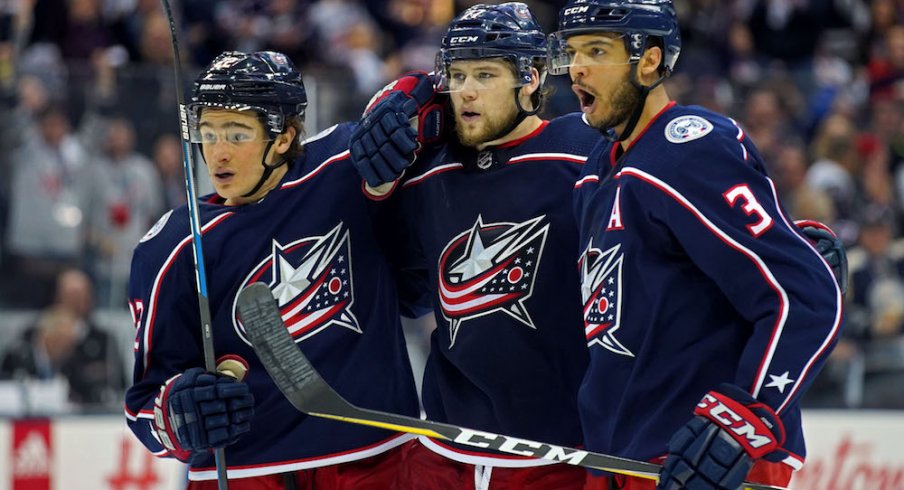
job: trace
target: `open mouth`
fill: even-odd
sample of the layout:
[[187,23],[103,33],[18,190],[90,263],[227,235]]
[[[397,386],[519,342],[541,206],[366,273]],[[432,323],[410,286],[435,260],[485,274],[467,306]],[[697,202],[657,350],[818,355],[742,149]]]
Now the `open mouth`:
[[587,113],[592,112],[594,106],[596,101],[596,96],[579,85],[573,83],[572,88],[573,92],[578,96],[581,106],[581,111]]
[[477,112],[469,111],[462,111],[461,114],[461,119],[466,122],[468,122],[476,120],[480,117],[481,114]]
[[221,182],[225,182],[230,180],[234,177],[235,173],[231,171],[225,170],[224,171],[214,172],[214,177],[217,181]]

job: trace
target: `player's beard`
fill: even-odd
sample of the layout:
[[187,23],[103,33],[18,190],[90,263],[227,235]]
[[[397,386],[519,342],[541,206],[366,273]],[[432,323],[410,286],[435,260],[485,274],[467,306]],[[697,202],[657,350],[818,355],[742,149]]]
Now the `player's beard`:
[[630,81],[630,73],[627,73],[614,92],[609,97],[608,104],[611,108],[607,117],[598,121],[590,121],[592,126],[601,132],[605,132],[619,125],[626,123],[634,111],[642,103],[642,90]]
[[466,147],[476,147],[481,144],[498,139],[506,135],[504,133],[511,126],[518,114],[513,103],[504,113],[493,116],[490,116],[485,113],[482,114],[482,125],[477,126],[474,130],[466,131],[465,126],[457,112],[455,115],[455,120],[456,124],[455,128],[460,144]]

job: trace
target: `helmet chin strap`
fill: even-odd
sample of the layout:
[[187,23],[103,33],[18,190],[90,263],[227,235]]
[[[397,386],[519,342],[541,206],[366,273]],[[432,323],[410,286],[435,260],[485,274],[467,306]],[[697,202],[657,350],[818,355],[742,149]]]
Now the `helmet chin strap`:
[[256,185],[247,193],[241,197],[250,197],[260,190],[263,185],[269,178],[272,174],[274,170],[288,163],[288,159],[281,155],[277,161],[271,165],[266,164],[266,157],[275,140],[271,140],[267,144],[262,157],[261,163],[264,168],[264,171]]
[[510,133],[528,117],[535,115],[540,111],[539,106],[529,111],[525,110],[521,104],[519,95],[522,87],[518,87],[514,88],[514,94],[516,106],[519,111],[511,123],[486,140],[489,141],[494,141],[503,137]]
[[634,132],[636,126],[644,109],[646,100],[650,92],[664,81],[665,76],[661,77],[649,86],[642,85],[638,79],[636,70],[637,62],[634,62],[630,82],[633,86],[639,90],[640,95],[639,100],[627,122],[625,127],[621,134],[615,135],[613,131],[608,131],[603,132],[603,136],[608,140],[614,142],[619,142],[623,141]]

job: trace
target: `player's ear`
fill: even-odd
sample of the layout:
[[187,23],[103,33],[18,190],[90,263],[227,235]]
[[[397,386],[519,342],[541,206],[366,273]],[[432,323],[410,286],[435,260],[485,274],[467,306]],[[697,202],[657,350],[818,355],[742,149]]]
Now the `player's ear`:
[[657,46],[652,46],[645,50],[638,64],[638,77],[645,86],[648,80],[651,82],[659,78],[658,71],[662,61],[663,50]]
[[288,124],[285,131],[276,137],[273,146],[276,153],[282,154],[289,150],[292,142],[297,135],[296,128]]
[[522,87],[522,92],[529,95],[535,92],[539,89],[541,80],[541,76],[539,72],[535,67],[531,67],[531,82],[526,86]]

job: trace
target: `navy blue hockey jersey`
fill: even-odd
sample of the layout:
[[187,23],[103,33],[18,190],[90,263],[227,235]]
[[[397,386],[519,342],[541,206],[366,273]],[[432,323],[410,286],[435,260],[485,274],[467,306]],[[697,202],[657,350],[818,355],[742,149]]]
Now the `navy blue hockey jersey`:
[[[429,294],[426,305],[434,311],[438,327],[432,335],[421,400],[429,419],[468,427],[574,446],[582,443],[576,403],[579,384],[589,359],[581,331],[581,308],[577,268],[578,236],[572,210],[572,187],[590,151],[600,134],[585,124],[578,113],[548,121],[527,137],[480,152],[449,143],[432,157],[421,155],[422,164],[411,168],[396,195],[408,229],[404,257],[409,268],[420,268]],[[436,452],[461,462],[502,466],[532,466],[548,462],[490,455],[424,438],[421,442]]]
[[619,146],[603,143],[594,150],[575,189],[575,208],[579,221],[583,251],[580,261],[585,331],[592,362],[580,390],[579,401],[586,445],[591,450],[645,460],[665,455],[668,438],[690,418],[699,399],[723,382],[735,383],[778,412],[787,431],[785,463],[799,469],[806,455],[800,419],[799,398],[816,374],[835,343],[841,322],[841,296],[829,267],[796,228],[778,202],[775,187],[766,174],[760,154],[733,120],[696,107],[671,105],[665,108],[621,156]]
[[[290,168],[279,185],[258,203],[235,207],[218,204],[215,199],[205,199],[199,204],[216,356],[239,355],[251,365],[245,379],[255,398],[255,413],[250,432],[226,449],[229,478],[262,475],[341,463],[375,455],[410,440],[411,436],[307,416],[293,408],[278,390],[253,351],[236,309],[237,293],[252,282],[268,283],[277,299],[284,321],[301,349],[330,384],[350,402],[368,408],[416,416],[419,412],[417,396],[400,326],[395,279],[379,247],[372,215],[375,205],[363,195],[361,181],[348,157],[349,125],[340,125],[306,142],[303,154]],[[129,291],[136,325],[134,384],[126,395],[126,414],[130,428],[154,455],[168,456],[152,429],[153,400],[163,382],[177,373],[204,365],[187,211],[184,206],[165,215],[142,240],[134,252]],[[190,480],[216,479],[213,454],[190,468]]]

